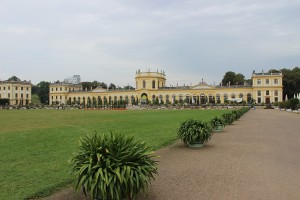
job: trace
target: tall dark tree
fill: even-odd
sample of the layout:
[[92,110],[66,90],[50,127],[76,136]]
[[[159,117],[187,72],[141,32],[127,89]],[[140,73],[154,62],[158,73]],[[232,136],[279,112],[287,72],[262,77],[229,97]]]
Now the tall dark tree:
[[21,81],[18,77],[14,76],[13,76],[9,78],[8,81]]
[[134,90],[134,87],[133,87],[129,85],[125,86],[124,85],[124,89],[129,90]]
[[81,82],[82,88],[84,90],[90,91],[93,85],[93,82]]
[[234,84],[235,76],[235,72],[229,71],[227,72],[226,72],[222,80],[222,85],[225,86],[229,84],[232,85]]
[[107,84],[103,82],[99,82],[98,85],[103,88],[106,89],[107,89]]
[[37,94],[38,92],[38,86],[36,85],[32,85],[32,88],[31,93],[33,94]]
[[111,83],[110,84],[108,89],[116,89],[116,88],[115,84]]
[[236,74],[235,72],[229,71],[227,72],[226,72],[222,80],[222,84],[223,86],[230,85],[243,85],[245,80],[245,76],[243,74],[239,73]]
[[279,70],[282,72],[283,76],[283,96],[285,97],[287,94],[288,98],[294,98],[294,94],[299,94],[300,92],[300,68],[298,67],[296,67],[291,70],[286,68]]
[[239,73],[237,74],[235,74],[234,83],[232,84],[237,85],[243,85],[245,80],[245,76],[243,74]]
[[41,81],[41,82],[37,84],[38,91],[37,93],[41,102],[41,103],[46,104],[49,100],[49,87],[50,83],[49,82]]

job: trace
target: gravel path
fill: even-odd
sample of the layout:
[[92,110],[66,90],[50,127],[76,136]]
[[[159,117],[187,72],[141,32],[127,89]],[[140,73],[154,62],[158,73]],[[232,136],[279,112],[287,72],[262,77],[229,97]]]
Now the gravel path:
[[[226,127],[223,132],[214,134],[211,141],[209,141],[203,149],[193,149],[185,147],[181,141],[177,141],[176,143],[157,152],[159,156],[159,173],[151,185],[148,192],[139,196],[139,200],[155,200],[214,199],[262,199],[267,200],[296,199],[300,199],[300,115],[292,113],[275,110],[251,110],[240,119],[233,124]],[[81,195],[76,195],[70,187],[44,199],[49,200],[86,199]]]

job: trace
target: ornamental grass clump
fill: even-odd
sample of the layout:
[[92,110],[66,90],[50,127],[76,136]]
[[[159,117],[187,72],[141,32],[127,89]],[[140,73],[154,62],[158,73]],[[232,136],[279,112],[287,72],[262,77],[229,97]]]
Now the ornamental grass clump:
[[215,128],[219,126],[224,126],[225,124],[225,122],[223,118],[221,117],[214,117],[210,122],[212,127]]
[[145,143],[137,141],[132,137],[127,137],[120,134],[114,134],[112,133],[108,135],[95,133],[95,134],[84,137],[79,142],[79,150],[71,160],[72,170],[76,176],[75,185],[75,189],[79,190],[82,188],[85,195],[89,195],[91,199],[111,200],[128,199],[135,199],[138,193],[146,190],[150,181],[157,172],[157,161],[153,161],[153,152],[151,147],[145,145]]
[[222,116],[223,120],[224,118],[225,125],[229,125],[230,124],[234,121],[234,117],[235,117],[233,113],[231,112],[229,113],[224,113]]
[[192,119],[190,119],[181,123],[180,126],[177,131],[178,135],[178,139],[179,137],[185,144],[189,145],[197,143],[204,143],[211,139],[211,135],[212,129],[210,125],[206,122],[201,121]]

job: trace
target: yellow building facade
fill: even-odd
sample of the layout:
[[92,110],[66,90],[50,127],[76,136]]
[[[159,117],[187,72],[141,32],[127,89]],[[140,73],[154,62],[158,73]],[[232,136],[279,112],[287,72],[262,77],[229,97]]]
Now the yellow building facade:
[[186,86],[166,87],[166,77],[165,72],[145,72],[137,71],[135,77],[136,87],[132,90],[109,90],[101,88],[96,88],[90,91],[83,91],[80,85],[74,85],[66,83],[54,83],[50,85],[49,104],[71,104],[88,106],[93,105],[99,105],[99,103],[122,101],[129,105],[138,103],[139,104],[151,103],[155,102],[161,104],[170,103],[168,104],[185,103],[200,105],[211,103],[224,103],[228,101],[235,101],[239,102],[243,101],[247,102],[254,99],[256,103],[267,103],[282,102],[282,73],[257,73],[253,72],[252,77],[252,85],[239,85],[215,86],[209,85],[202,81],[198,84],[193,86]]
[[23,106],[27,105],[31,103],[31,94],[32,86],[31,82],[27,81],[0,81],[0,99],[6,99],[10,102],[8,103],[10,106],[14,105],[18,106]]

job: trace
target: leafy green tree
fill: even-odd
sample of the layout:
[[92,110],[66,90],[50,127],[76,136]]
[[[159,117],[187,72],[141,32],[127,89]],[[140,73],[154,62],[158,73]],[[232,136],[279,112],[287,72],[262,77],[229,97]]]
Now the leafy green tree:
[[291,70],[286,68],[279,70],[282,72],[283,76],[283,96],[288,96],[288,98],[293,98],[294,96],[294,94],[296,94],[300,93],[300,68],[298,67],[296,67]]
[[31,93],[33,94],[37,94],[38,92],[38,86],[36,85],[32,85],[32,88]]
[[222,80],[222,85],[225,86],[230,84],[231,85],[243,85],[245,80],[245,76],[243,74],[239,73],[236,74],[235,72],[229,71],[227,72],[226,72]]
[[18,77],[14,76],[13,76],[9,78],[8,81],[21,81]]
[[125,88],[123,89],[128,90],[134,90],[135,88],[129,85],[123,87]]
[[45,104],[48,103],[49,99],[49,87],[50,83],[49,82],[41,81],[41,82],[37,84],[38,91],[37,92],[38,95],[40,99],[41,103]]
[[245,80],[245,76],[243,74],[239,73],[235,75],[234,82],[232,82],[236,85],[243,85]]
[[107,89],[107,84],[103,82],[99,82],[98,85],[99,86],[105,89]]
[[230,83],[230,85],[234,85],[235,76],[235,72],[229,71],[227,72],[226,72],[222,80],[222,85],[225,86]]
[[295,110],[297,110],[299,107],[299,99],[295,98],[291,98],[293,99],[289,99],[289,103],[290,109]]
[[84,90],[90,91],[90,90],[92,86],[92,82],[81,82],[82,88]]
[[108,89],[113,90],[111,89],[116,89],[116,88],[115,84],[111,83],[110,84]]

